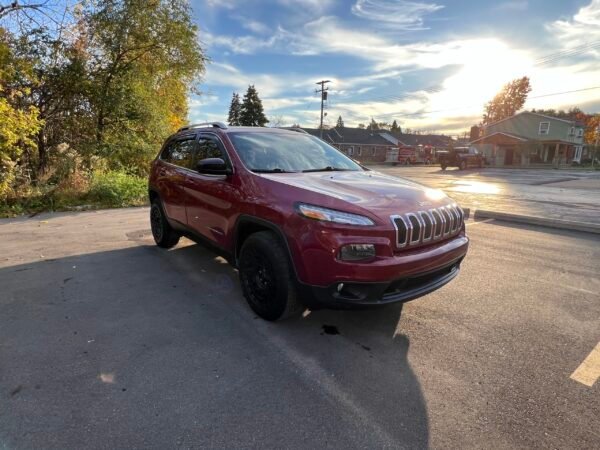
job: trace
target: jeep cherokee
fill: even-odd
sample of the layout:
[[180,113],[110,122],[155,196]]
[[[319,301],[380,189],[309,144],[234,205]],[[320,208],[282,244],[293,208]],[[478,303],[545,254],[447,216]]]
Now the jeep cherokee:
[[184,126],[166,141],[152,165],[149,185],[151,230],[157,245],[164,248],[174,247],[182,235],[214,248],[238,269],[243,294],[254,312],[264,319],[277,320],[302,312],[304,306],[346,308],[371,306],[411,300],[436,290],[456,277],[468,247],[463,210],[442,192],[407,180],[385,175],[362,166],[325,142],[300,130],[256,127],[228,127],[220,122]]

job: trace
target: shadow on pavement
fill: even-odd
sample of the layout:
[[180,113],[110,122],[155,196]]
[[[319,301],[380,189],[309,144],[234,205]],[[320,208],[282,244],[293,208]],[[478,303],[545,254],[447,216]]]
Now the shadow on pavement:
[[241,295],[235,269],[202,247],[184,242],[169,252],[150,245],[147,231],[129,233],[132,247],[0,268],[0,447],[16,448],[151,447],[303,448],[310,447],[358,448],[387,447],[427,448],[429,432],[426,405],[419,382],[408,362],[409,341],[399,328],[402,306],[366,311],[315,311],[300,319],[272,324],[256,318]]

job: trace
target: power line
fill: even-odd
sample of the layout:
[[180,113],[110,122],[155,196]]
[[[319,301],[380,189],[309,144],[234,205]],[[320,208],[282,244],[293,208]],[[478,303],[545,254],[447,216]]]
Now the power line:
[[[405,117],[422,115],[443,112],[454,111],[473,107],[480,106],[472,104],[456,108],[438,110],[430,111],[422,111],[414,113],[404,113],[400,111],[384,114],[379,115],[378,117],[386,117],[390,116]],[[596,87],[591,87],[574,90],[558,92],[552,93],[529,97],[529,99],[534,99],[553,96],[566,94],[571,93],[587,91],[589,90],[600,89],[600,86],[594,86]]]

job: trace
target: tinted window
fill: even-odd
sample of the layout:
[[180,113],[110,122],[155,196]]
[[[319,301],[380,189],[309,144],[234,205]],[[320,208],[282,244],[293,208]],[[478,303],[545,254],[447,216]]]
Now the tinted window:
[[164,149],[161,155],[161,159],[172,164],[187,168],[193,168],[193,161],[195,142],[194,138],[189,138],[189,139],[173,141]]
[[296,132],[290,133],[264,132],[237,132],[229,134],[238,154],[248,169],[255,171],[290,171],[295,172],[299,171],[330,170],[363,170],[360,166],[339,151],[318,138]]
[[208,158],[220,158],[227,161],[227,157],[225,153],[221,148],[219,141],[215,137],[211,136],[201,136],[199,142],[198,150],[196,159],[197,161]]

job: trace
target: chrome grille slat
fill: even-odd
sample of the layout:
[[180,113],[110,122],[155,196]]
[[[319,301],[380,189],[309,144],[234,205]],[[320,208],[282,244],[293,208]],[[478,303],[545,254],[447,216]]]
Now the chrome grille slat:
[[390,217],[396,230],[396,247],[401,248],[444,239],[458,233],[462,229],[464,222],[464,212],[457,204],[453,204],[422,211],[411,212],[401,215],[394,215]]

